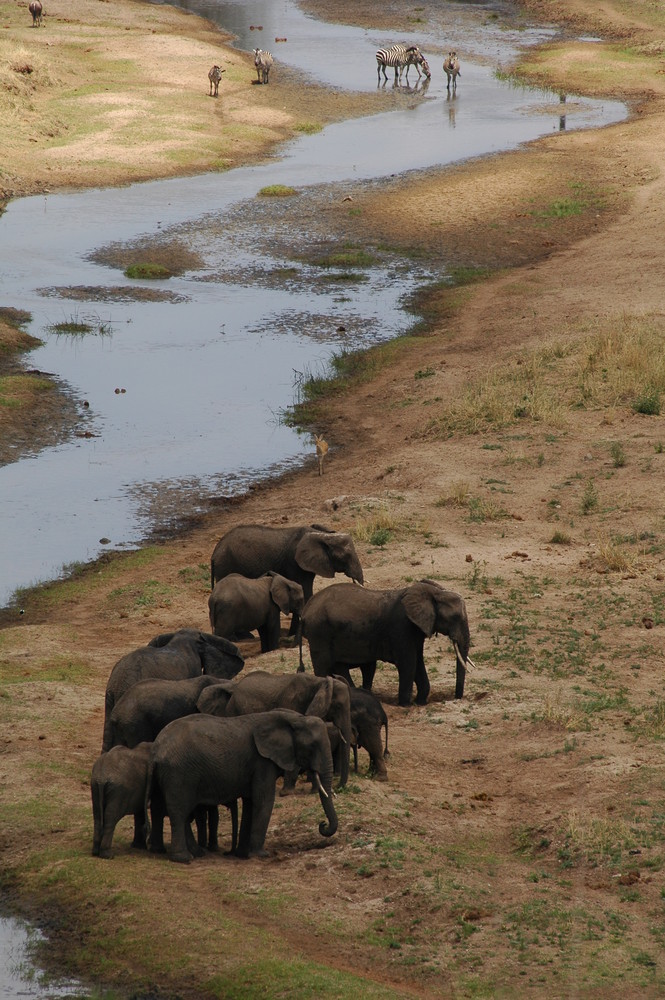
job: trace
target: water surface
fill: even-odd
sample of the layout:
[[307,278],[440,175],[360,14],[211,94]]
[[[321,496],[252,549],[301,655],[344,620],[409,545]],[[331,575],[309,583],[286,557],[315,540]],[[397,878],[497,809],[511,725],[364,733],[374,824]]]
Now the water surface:
[[[274,252],[269,232],[255,233],[256,195],[264,185],[288,184],[306,196],[312,185],[325,186],[324,198],[340,201],[356,184],[507,149],[561,128],[597,127],[625,118],[626,107],[611,101],[591,101],[519,88],[497,78],[494,68],[513,56],[516,43],[547,37],[547,30],[503,33],[474,6],[444,5],[452,13],[445,32],[417,38],[431,57],[432,83],[402,90],[395,101],[392,85],[377,88],[378,114],[334,125],[285,145],[280,159],[223,173],[109,189],[31,197],[12,202],[0,220],[0,302],[32,312],[30,331],[45,343],[28,357],[28,366],[56,374],[79,403],[82,425],[93,437],[74,439],[0,468],[0,605],[9,602],[14,589],[56,577],[68,563],[93,559],[106,547],[137,546],[154,528],[173,529],[183,514],[204,510],[210,498],[237,493],[251,481],[313,457],[312,440],[283,425],[278,414],[294,400],[294,387],[302,373],[322,371],[333,352],[397,336],[413,322],[402,306],[413,289],[433,275],[383,253],[361,282],[325,283],[306,265]],[[279,86],[280,61],[330,85],[377,91],[375,48],[391,40],[384,33],[317,22],[301,13],[295,3],[225,2],[182,3],[231,28],[244,46],[272,47],[276,57],[271,86]],[[110,246],[177,240],[202,262],[178,278],[148,283],[170,298],[155,302],[135,301],[132,290],[142,283],[129,280],[99,252]],[[448,94],[438,54],[450,45],[450,25],[456,25],[458,51],[469,41],[457,94]],[[99,335],[70,338],[53,334],[52,325],[70,319],[90,322]],[[292,237],[305,248],[319,238],[304,215]],[[290,270],[290,280],[274,281],[280,268]],[[260,43],[250,26],[263,24]]]

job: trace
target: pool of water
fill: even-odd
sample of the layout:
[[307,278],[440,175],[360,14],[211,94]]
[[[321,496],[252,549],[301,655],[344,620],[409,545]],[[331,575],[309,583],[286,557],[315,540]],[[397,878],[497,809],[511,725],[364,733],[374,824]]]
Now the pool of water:
[[[429,88],[405,88],[387,110],[381,106],[393,87],[379,87],[379,113],[335,125],[287,144],[276,160],[219,174],[147,183],[124,188],[40,196],[13,201],[0,220],[0,302],[32,312],[30,332],[44,340],[26,364],[59,377],[80,407],[82,426],[90,433],[0,468],[0,605],[9,603],[15,589],[57,577],[68,564],[93,559],[106,547],[136,547],[155,528],[174,529],[183,513],[204,510],[212,498],[242,492],[251,481],[298,464],[314,454],[311,440],[281,423],[279,413],[292,402],[301,373],[323,370],[334,351],[368,344],[403,333],[413,320],[402,308],[410,292],[433,275],[384,254],[363,280],[340,287],[316,281],[307,266],[272,251],[269,230],[257,242],[254,222],[257,191],[268,184],[288,184],[306,196],[315,181],[334,200],[362,181],[443,165],[505,149],[564,128],[598,127],[625,118],[627,109],[617,102],[584,100],[516,87],[496,76],[495,68],[514,54],[515,44],[547,36],[547,30],[503,33],[475,5],[439,4],[437,9],[451,11],[458,51],[469,41],[457,94],[448,94],[437,54],[449,46],[450,30],[426,37],[433,74]],[[246,48],[258,43],[250,25],[263,25],[260,44],[281,36],[271,86],[278,86],[280,61],[334,86],[377,90],[375,48],[393,39],[374,31],[321,23],[302,14],[292,1],[218,3],[181,3],[229,27]],[[202,261],[179,277],[148,284],[169,298],[147,302],[132,297],[137,284],[107,262],[105,248],[177,240]],[[98,333],[81,338],[54,334],[53,325],[71,320],[89,323]],[[311,244],[314,239],[304,216],[293,238]],[[289,269],[290,280],[274,281],[279,269]]]
[[45,939],[39,931],[22,921],[8,917],[0,916],[0,1000],[57,1000],[64,997],[84,997],[88,995],[86,990],[79,984],[71,980],[54,980],[46,975],[34,962],[35,945]]

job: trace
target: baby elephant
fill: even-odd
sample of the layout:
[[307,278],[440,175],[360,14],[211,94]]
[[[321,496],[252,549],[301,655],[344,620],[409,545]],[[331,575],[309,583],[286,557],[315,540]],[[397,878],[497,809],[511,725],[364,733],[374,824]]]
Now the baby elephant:
[[[351,724],[355,739],[353,746],[354,760],[354,771],[358,772],[358,763],[357,752],[358,748],[364,748],[370,756],[370,773],[379,781],[388,781],[385,756],[389,756],[388,745],[388,719],[381,703],[375,695],[365,689],[353,687],[350,691]],[[381,731],[385,726],[385,746],[382,745]]]
[[94,823],[93,844],[92,854],[103,858],[112,858],[111,846],[115,828],[120,819],[127,815],[134,814],[134,837],[131,847],[146,849],[145,796],[149,760],[152,743],[145,742],[132,749],[122,746],[117,746],[99,756],[93,765],[91,777],[91,793]]
[[304,605],[304,595],[302,586],[272,571],[255,580],[233,573],[218,581],[208,599],[211,629],[214,634],[225,638],[258,629],[262,653],[278,649],[280,636],[280,614],[301,616]]

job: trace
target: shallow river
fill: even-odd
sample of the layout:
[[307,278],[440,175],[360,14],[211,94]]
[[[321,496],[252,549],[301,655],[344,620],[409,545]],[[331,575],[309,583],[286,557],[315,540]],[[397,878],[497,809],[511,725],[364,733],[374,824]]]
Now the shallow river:
[[[257,253],[252,206],[261,187],[281,183],[304,193],[314,180],[340,199],[353,183],[503,150],[561,128],[595,127],[623,119],[627,110],[617,102],[584,100],[521,89],[497,77],[495,70],[512,57],[516,46],[548,37],[548,30],[507,31],[480,6],[438,3],[441,31],[414,36],[429,57],[433,75],[429,87],[404,90],[395,109],[336,125],[288,144],[280,157],[260,166],[116,189],[32,197],[12,202],[0,220],[0,303],[31,311],[30,332],[44,340],[25,364],[57,376],[81,406],[82,428],[91,433],[0,468],[0,605],[9,603],[14,589],[57,577],[69,563],[92,560],[106,547],[135,547],[155,528],[175,528],[182,513],[203,510],[211,497],[238,493],[251,481],[312,457],[311,439],[281,424],[278,414],[292,402],[299,373],[323,371],[332,352],[390,338],[408,329],[412,319],[401,307],[410,291],[430,277],[426,269],[385,258],[359,282],[312,281],[311,267]],[[236,32],[240,47],[269,46],[277,57],[270,86],[279,87],[279,63],[286,63],[331,85],[358,90],[377,90],[375,48],[406,36],[322,23],[303,15],[291,0],[275,3],[198,1],[181,3]],[[94,256],[100,249],[174,237],[205,262],[177,278],[148,283],[165,296],[163,301],[136,301],[136,282]],[[452,42],[465,56],[457,95],[447,95],[440,55]],[[69,338],[52,332],[53,325],[68,321],[91,323],[97,333]],[[393,108],[392,82],[378,93]],[[275,283],[274,272],[289,267],[290,280]],[[304,244],[313,239],[304,223],[300,237]],[[202,71],[202,95],[207,92],[206,67]],[[233,216],[233,239],[226,226]]]

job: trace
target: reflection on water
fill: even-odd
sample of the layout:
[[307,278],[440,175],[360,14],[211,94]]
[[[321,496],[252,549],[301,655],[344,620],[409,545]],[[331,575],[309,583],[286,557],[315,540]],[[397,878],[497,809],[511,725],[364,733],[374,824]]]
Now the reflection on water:
[[[551,94],[526,89],[497,78],[493,66],[511,53],[515,39],[483,24],[481,11],[474,14],[473,43],[485,59],[463,61],[463,76],[453,97],[447,93],[440,60],[432,54],[429,87],[376,90],[376,47],[387,39],[374,31],[316,22],[287,0],[277,5],[209,1],[222,19],[233,14],[241,39],[253,23],[289,40],[278,50],[283,61],[328,82],[374,92],[382,113],[334,125],[285,145],[280,160],[216,174],[135,185],[128,188],[42,196],[12,202],[0,220],[0,301],[32,313],[31,332],[45,343],[30,355],[29,367],[52,373],[69,386],[90,434],[0,469],[0,605],[7,603],[14,589],[55,577],[67,563],[94,559],[109,542],[114,548],[138,545],[152,530],[176,527],[175,501],[163,506],[163,519],[155,521],[155,495],[164,490],[193,516],[214,498],[240,491],[256,478],[314,457],[312,440],[281,424],[278,413],[293,402],[295,372],[321,374],[333,353],[397,336],[413,322],[402,306],[411,291],[431,276],[427,269],[375,250],[371,232],[361,234],[362,249],[376,254],[376,262],[351,276],[333,267],[326,281],[306,258],[332,240],[325,209],[336,205],[336,219],[343,219],[356,184],[510,148],[561,128],[561,107]],[[105,251],[169,243],[181,243],[191,262],[181,276],[147,283],[129,279]],[[277,183],[295,188],[302,212],[290,222],[291,243],[274,243],[280,216],[259,219],[257,191]],[[594,127],[626,117],[623,104],[577,98],[566,103],[566,127]],[[111,335],[64,338],[51,333],[54,323],[90,318]],[[443,50],[446,33],[429,36],[430,51]]]
[[87,996],[81,985],[71,980],[50,980],[33,963],[33,955],[36,944],[44,939],[40,932],[21,921],[0,916],[0,1000],[48,1000],[75,996],[81,998]]

